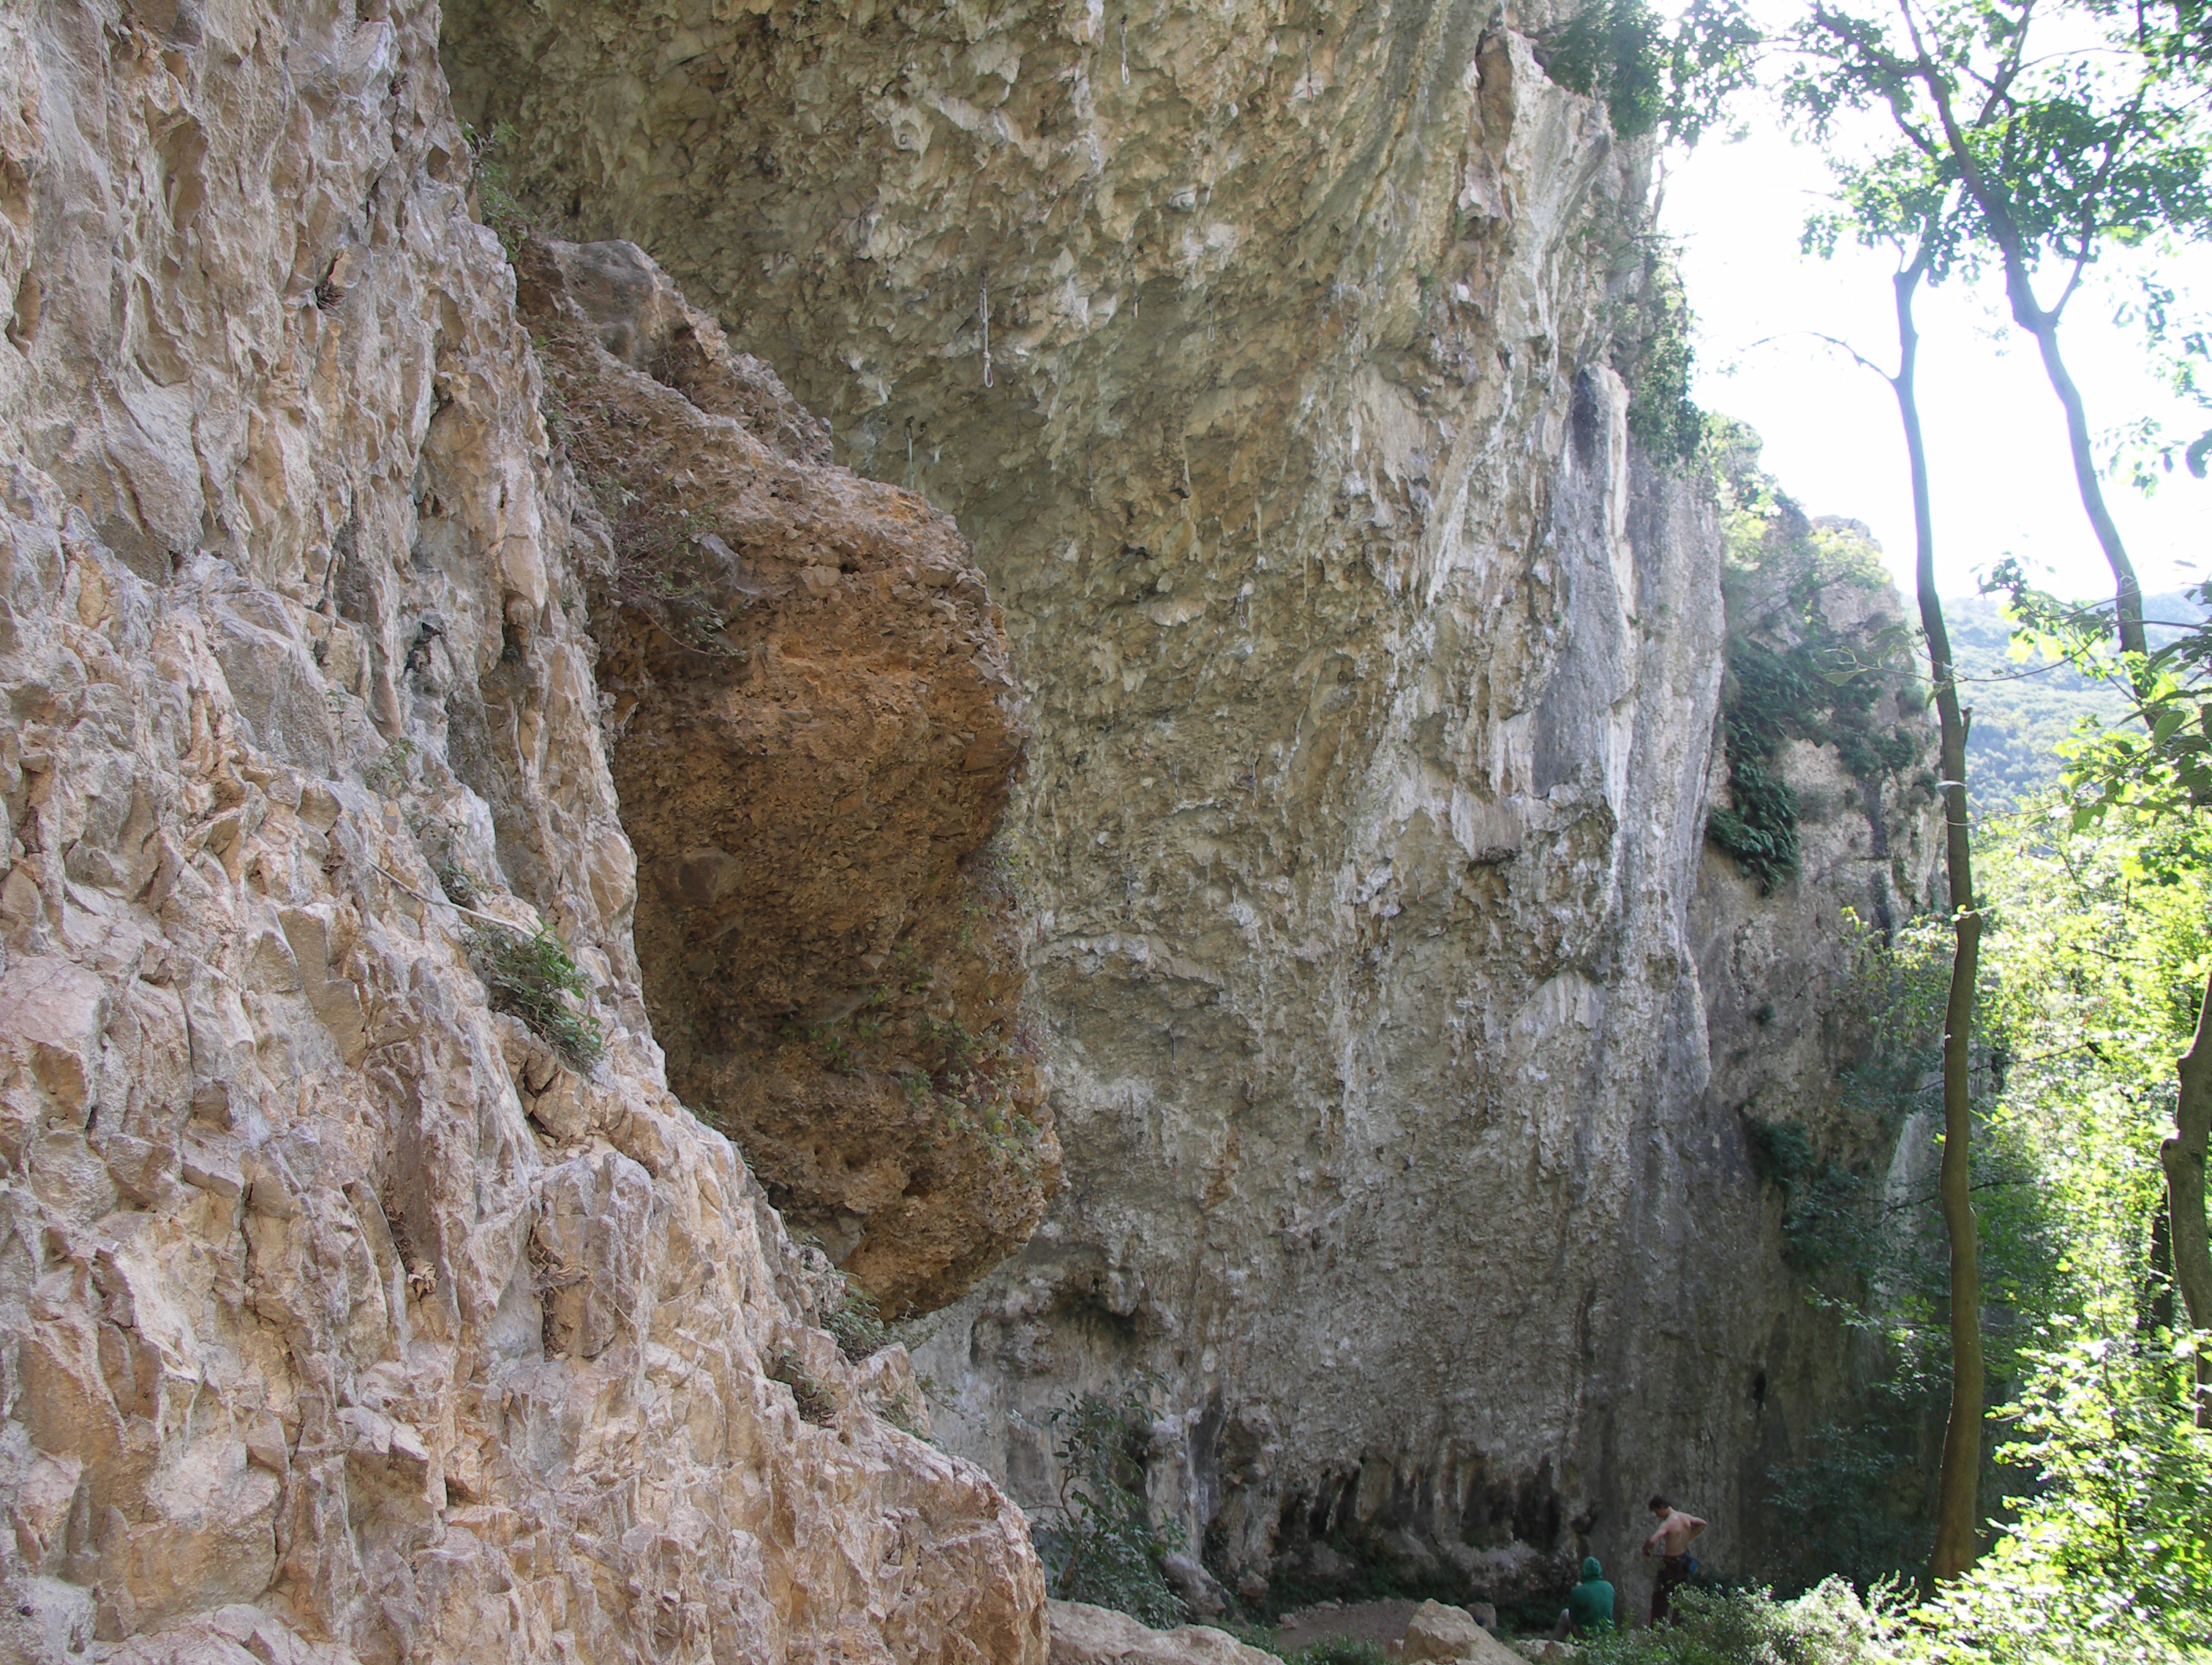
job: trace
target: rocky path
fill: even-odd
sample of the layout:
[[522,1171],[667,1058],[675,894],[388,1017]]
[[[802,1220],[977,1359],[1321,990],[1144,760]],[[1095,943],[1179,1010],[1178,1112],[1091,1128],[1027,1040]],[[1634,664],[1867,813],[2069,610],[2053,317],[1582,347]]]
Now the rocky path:
[[1401,1639],[1419,1603],[1405,1598],[1352,1602],[1325,1602],[1285,1613],[1277,1628],[1277,1642],[1286,1656],[1331,1638],[1370,1641],[1381,1646]]

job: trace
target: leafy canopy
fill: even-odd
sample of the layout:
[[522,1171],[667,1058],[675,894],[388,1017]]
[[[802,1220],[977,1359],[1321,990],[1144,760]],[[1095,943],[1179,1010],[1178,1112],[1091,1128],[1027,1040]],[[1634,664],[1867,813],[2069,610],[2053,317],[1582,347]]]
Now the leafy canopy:
[[[2127,708],[2121,725],[2107,729],[2087,716],[2061,749],[2067,760],[2062,777],[2074,828],[2082,829],[2121,807],[2160,817],[2212,805],[2212,623],[2177,621],[2178,635],[2142,654],[2112,650],[2110,605],[2067,603],[2032,586],[2018,562],[2008,558],[1993,569],[1984,590],[2005,595],[2022,642],[2071,662],[2081,674],[2106,682],[2127,696]],[[2198,603],[2212,607],[2212,579],[2191,592]]]
[[1793,54],[1782,95],[1812,137],[1832,147],[1845,112],[1874,110],[1887,114],[1898,142],[1840,166],[1842,210],[1814,222],[1808,240],[1828,246],[1845,233],[1869,246],[1908,240],[1933,226],[1931,282],[1962,270],[1971,276],[2014,241],[2032,266],[2053,264],[2067,273],[2061,308],[2084,272],[2109,246],[2133,246],[2164,234],[2201,238],[2212,229],[2202,98],[2130,37],[2125,15],[2091,0],[1906,0],[1895,10],[1865,11],[1820,0],[1791,34]]
[[1603,98],[1616,136],[1628,140],[1658,134],[1668,142],[1691,145],[1719,120],[1729,99],[1753,83],[1762,34],[1740,0],[1691,0],[1670,27],[1645,0],[1596,0],[1536,39],[1535,52],[1548,76],[1568,90]]

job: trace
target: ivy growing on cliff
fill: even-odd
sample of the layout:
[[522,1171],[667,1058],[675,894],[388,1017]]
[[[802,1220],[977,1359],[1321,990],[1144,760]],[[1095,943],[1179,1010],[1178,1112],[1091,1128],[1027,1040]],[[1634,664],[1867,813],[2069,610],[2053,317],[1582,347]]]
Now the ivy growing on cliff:
[[[1705,420],[1702,435],[1723,510],[1729,623],[1722,708],[1722,736],[1730,800],[1708,816],[1707,836],[1768,893],[1796,874],[1801,860],[1800,804],[1782,769],[1784,748],[1792,739],[1832,745],[1844,769],[1866,792],[1878,795],[1886,781],[1906,776],[1923,758],[1924,739],[1883,714],[1893,696],[1900,717],[1921,708],[1923,696],[1893,662],[1910,638],[1899,623],[1839,629],[1830,619],[1826,597],[1834,586],[1882,591],[1890,581],[1863,530],[1843,522],[1815,524],[1758,467],[1759,438],[1741,423],[1717,416]],[[1915,789],[1930,790],[1933,780],[1923,770]]]
[[1800,860],[1799,806],[1795,792],[1780,771],[1780,749],[1813,704],[1812,685],[1788,659],[1753,641],[1730,641],[1723,714],[1724,746],[1729,771],[1730,806],[1714,809],[1708,820],[1707,836],[1735,859],[1766,895],[1797,872]]
[[1693,0],[1670,22],[1644,0],[1597,0],[1539,34],[1534,45],[1539,62],[1554,82],[1574,92],[1603,99],[1616,137],[1632,140],[1656,134],[1670,143],[1692,143],[1719,119],[1729,98],[1751,83],[1762,34],[1738,0]]
[[1631,392],[1627,423],[1632,434],[1653,461],[1678,469],[1695,462],[1704,447],[1706,416],[1689,396],[1695,355],[1691,337],[1692,319],[1679,274],[1667,246],[1651,243],[1643,250],[1643,270],[1630,301],[1614,324],[1611,362]]
[[[1534,37],[1536,59],[1556,85],[1604,101],[1616,137],[1690,146],[1721,119],[1730,100],[1752,84],[1762,36],[1741,0],[1692,0],[1669,21],[1644,0],[1594,0]],[[1631,390],[1629,428],[1648,456],[1664,467],[1693,465],[1701,449],[1705,416],[1689,396],[1693,358],[1691,313],[1669,247],[1644,228],[1625,241],[1643,270],[1632,275],[1612,331],[1610,362]]]

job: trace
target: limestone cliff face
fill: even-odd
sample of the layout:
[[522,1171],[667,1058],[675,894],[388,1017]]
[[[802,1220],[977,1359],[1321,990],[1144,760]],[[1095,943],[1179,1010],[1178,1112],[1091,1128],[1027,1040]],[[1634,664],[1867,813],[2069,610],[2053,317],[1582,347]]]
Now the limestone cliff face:
[[633,245],[532,242],[519,256],[522,308],[544,355],[563,448],[610,521],[606,562],[592,574],[598,684],[609,708],[613,775],[642,872],[635,933],[647,1000],[674,1089],[734,1137],[790,1224],[809,1231],[891,1314],[944,1306],[1029,1238],[1058,1174],[1058,1153],[1021,1017],[1022,946],[1009,889],[987,843],[999,828],[1025,729],[996,609],[951,520],[912,495],[829,465],[827,438],[758,362],[742,359]]
[[[1069,1184],[1028,1249],[942,1319],[927,1367],[950,1398],[939,1426],[1036,1504],[1051,1495],[1044,1413],[1071,1390],[1162,1370],[1174,1401],[1157,1484],[1231,1571],[1294,1564],[1344,1536],[1413,1565],[1540,1578],[1596,1498],[1613,1429],[1658,1474],[1695,1460],[1698,1404],[1646,1446],[1640,1431],[1732,1347],[1730,1290],[1762,1300],[1756,1280],[1705,1261],[1706,1227],[1680,1206],[1686,1171],[1732,1161],[1755,1215],[1740,1129],[1696,1121],[1708,1071],[1688,909],[1699,852],[1721,638],[1718,538],[1702,490],[1634,455],[1607,350],[1609,292],[1644,188],[1596,106],[1549,84],[1524,40],[1484,5],[798,8],[635,11],[569,0],[536,9],[458,4],[446,37],[462,106],[485,128],[512,120],[516,189],[558,231],[641,241],[827,416],[855,465],[955,511],[1004,606],[1034,732],[1016,813],[1036,922],[1029,954]],[[1653,1294],[1686,1287],[1722,1303],[1689,1327]],[[1645,1361],[1625,1392],[1599,1386],[1623,1359]]]
[[[1692,914],[1712,1073],[1701,1112],[1768,1146],[1752,1164],[1765,1180],[1765,1218],[1747,1220],[1729,1207],[1730,1186],[1705,1182],[1693,1205],[1736,1225],[1743,1264],[1791,1267],[1796,1259],[1783,1224],[1789,1182],[1812,1176],[1777,1171],[1775,1133],[1796,1139],[1808,1158],[1834,1163],[1896,1195],[1932,1178],[1932,1130],[1922,1115],[1896,1125],[1844,1078],[1869,1052],[1861,959],[1869,946],[1943,901],[1940,808],[1934,792],[1936,737],[1904,608],[1862,526],[1833,520],[1814,523],[1784,496],[1762,533],[1733,538],[1727,589],[1735,682],[1729,702],[1741,715],[1746,671],[1778,662],[1798,672],[1801,694],[1774,763],[1796,805],[1796,872],[1769,890],[1714,841],[1706,845]],[[1729,1395],[1714,1396],[1708,1435],[1734,1464],[1747,1540],[1759,1551],[1741,1563],[1762,1575],[1790,1578],[1825,1566],[1820,1545],[1795,1542],[1772,1506],[1779,1472],[1808,1459],[1826,1422],[1850,1422],[1881,1361],[1876,1348],[1792,1290],[1765,1307]],[[1875,668],[1842,687],[1829,686],[1821,672],[1839,665]],[[1711,808],[1729,803],[1729,767],[1713,770]]]
[[939,1430],[1038,1507],[1054,1495],[1047,1413],[1072,1391],[1162,1375],[1155,1495],[1228,1575],[1343,1571],[1346,1555],[1505,1595],[1555,1580],[1582,1544],[1621,1555],[1653,1485],[1688,1491],[1739,1526],[1730,1560],[1755,1565],[1753,1478],[1724,1443],[1758,1413],[1755,1389],[1791,1291],[1737,1105],[1715,1092],[1696,910],[1722,656],[1721,543],[1708,490],[1637,453],[1611,342],[1634,276],[1645,179],[1596,105],[1548,82],[1527,36],[1546,20],[1464,0],[963,6],[455,2],[445,33],[460,106],[502,143],[527,211],[559,235],[635,238],[829,420],[848,460],[954,513],[1003,605],[1032,734],[1012,816],[1033,923],[1027,956],[1067,1185],[1025,1250],[941,1316],[924,1362],[944,1394]]
[[[605,748],[584,596],[612,557],[605,520],[553,462],[509,263],[471,213],[428,4],[84,3],[9,9],[0,25],[0,680],[6,856],[0,931],[0,1657],[53,1661],[1043,1660],[1042,1587],[1021,1517],[980,1472],[886,1421],[925,1425],[901,1352],[850,1366],[821,1328],[842,1285],[789,1241],[738,1156],[668,1092],[632,939],[634,866]],[[811,423],[760,389],[691,459],[732,503],[773,495],[779,445],[820,447]],[[965,575],[943,527],[858,488],[866,573],[906,556]],[[980,723],[963,782],[1006,775],[1012,728]],[[810,538],[835,541],[836,482],[817,467]],[[948,625],[989,671],[991,620],[973,606]],[[967,785],[963,825],[987,816],[992,787]]]

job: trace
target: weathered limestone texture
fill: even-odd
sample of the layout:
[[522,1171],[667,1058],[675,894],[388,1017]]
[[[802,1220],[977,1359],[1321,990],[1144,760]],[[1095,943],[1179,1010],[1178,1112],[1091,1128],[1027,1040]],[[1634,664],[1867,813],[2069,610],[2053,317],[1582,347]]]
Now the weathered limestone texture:
[[[1736,1109],[1713,1098],[1693,918],[1721,659],[1720,544],[1710,491],[1638,453],[1613,340],[1636,288],[1646,176],[1596,104],[1549,82],[1528,38],[1546,21],[1475,0],[955,4],[453,0],[446,39],[460,107],[501,143],[526,208],[561,235],[635,239],[829,420],[849,461],[954,512],[1004,606],[1033,733],[1013,814],[1036,922],[1028,958],[1067,1185],[1026,1249],[944,1316],[923,1359],[945,1395],[938,1426],[1036,1507],[1054,1494],[1048,1414],[1072,1392],[1162,1374],[1153,1494],[1230,1583],[1349,1573],[1348,1556],[1501,1595],[1568,1583],[1585,1547],[1615,1562],[1632,1550],[1650,1487],[1680,1488],[1712,1517],[1747,1522],[1754,1496],[1730,1442],[1755,1416],[1752,1387],[1791,1292]],[[1755,1567],[1762,1547],[1745,1530],[1730,1564]]]
[[1155,1631],[1122,1613],[1088,1604],[1054,1601],[1048,1603],[1051,1665],[1264,1665],[1273,1656],[1238,1641],[1226,1632],[1203,1626],[1185,1626],[1171,1631]]
[[[1860,684],[1856,745],[1830,715],[1785,742],[1778,763],[1798,808],[1798,876],[1765,895],[1734,859],[1708,842],[1692,911],[1711,1070],[1705,1113],[1741,1123],[1753,1136],[1786,1127],[1808,1155],[1880,1181],[1885,1195],[1931,1194],[1937,1148],[1923,1114],[1896,1125],[1848,1092],[1839,1068],[1867,1060],[1865,995],[1855,987],[1862,953],[1918,914],[1944,907],[1940,804],[1934,794],[1936,737],[1905,609],[1862,525],[1834,520],[1811,521],[1785,497],[1763,538],[1757,565],[1732,562],[1728,586],[1731,644],[1795,654],[1809,681],[1836,665],[1884,667]],[[1804,1302],[1778,1307],[1754,1353],[1748,1389],[1714,1431],[1737,1457],[1744,1529],[1767,1545],[1761,1571],[1800,1577],[1815,1563],[1820,1547],[1798,1542],[1771,1506],[1775,1469],[1808,1455],[1805,1440],[1827,1419],[1843,1417],[1883,1365],[1878,1347]],[[1786,1256],[1780,1187],[1770,1187],[1772,1217],[1764,1234],[1747,1234],[1740,1252],[1760,1264]],[[1715,767],[1711,806],[1725,803],[1727,768]],[[1887,743],[1889,762],[1869,757],[1869,737]],[[1699,1207],[1724,1207],[1717,1194],[1698,1198]]]
[[1516,1656],[1466,1609],[1431,1601],[1424,1602],[1410,1619],[1401,1638],[1386,1645],[1385,1658],[1395,1665],[1419,1665],[1419,1662],[1467,1662],[1467,1665],[1510,1665]]
[[990,852],[1025,730],[997,610],[951,521],[915,496],[828,465],[828,439],[758,362],[732,355],[721,335],[633,245],[532,242],[520,253],[520,301],[541,349],[568,457],[605,503],[611,559],[593,580],[599,687],[610,702],[612,771],[641,872],[635,935],[647,1000],[674,1089],[734,1137],[790,1225],[808,1230],[888,1312],[943,1307],[1029,1238],[1057,1176],[1059,1156],[1018,1010],[1024,975],[1012,894]]
[[[131,1662],[1043,1660],[1042,1583],[1022,1518],[979,1470],[890,1425],[921,1414],[902,1352],[850,1366],[816,1322],[842,1288],[817,1255],[794,1251],[738,1155],[666,1091],[630,942],[633,882],[579,608],[598,522],[552,465],[508,263],[471,216],[428,3],[53,0],[0,15],[0,679],[6,867],[0,902],[0,1658]],[[566,1059],[516,1017],[491,1011],[471,960],[544,927],[573,948],[588,1015],[605,1027],[604,1058],[574,1031]],[[945,541],[918,526],[916,559]]]

